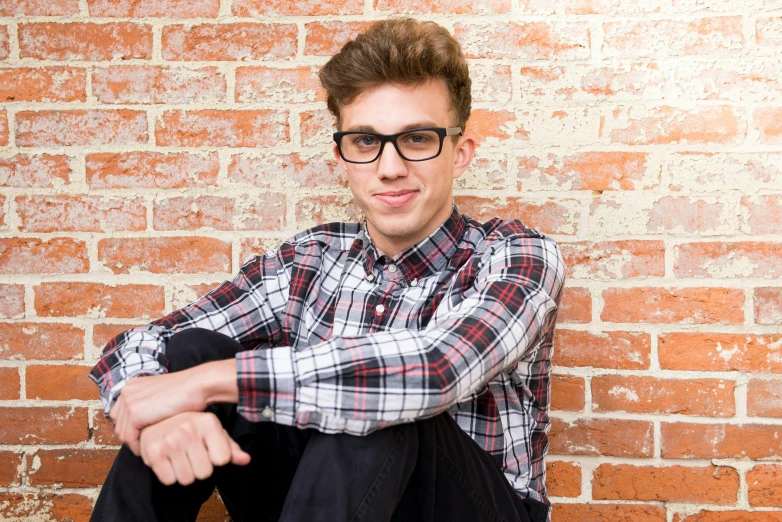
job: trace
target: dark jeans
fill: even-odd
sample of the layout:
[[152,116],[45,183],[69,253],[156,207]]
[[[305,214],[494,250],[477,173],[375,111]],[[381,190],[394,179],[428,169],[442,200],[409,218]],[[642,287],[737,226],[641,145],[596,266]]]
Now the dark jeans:
[[[215,413],[231,436],[252,458],[248,466],[227,465],[215,468],[213,476],[186,486],[161,484],[150,469],[123,444],[101,491],[91,521],[195,521],[201,506],[217,488],[234,522],[255,521],[316,522],[365,521],[431,522],[440,520],[452,522],[546,522],[548,508],[545,504],[518,496],[493,460],[456,423],[448,413],[412,423],[393,426],[360,437],[344,434],[325,434],[312,429],[302,430],[269,422],[251,423],[237,413],[235,404],[213,404],[207,410]],[[174,335],[166,346],[171,371],[178,371],[210,361],[231,358],[243,348],[229,337],[203,329],[189,329]]]

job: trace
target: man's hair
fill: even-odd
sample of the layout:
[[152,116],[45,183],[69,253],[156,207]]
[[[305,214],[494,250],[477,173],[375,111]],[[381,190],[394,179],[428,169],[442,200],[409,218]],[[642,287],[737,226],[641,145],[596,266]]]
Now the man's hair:
[[341,130],[340,108],[353,102],[357,96],[369,89],[388,83],[417,86],[441,77],[447,84],[451,106],[456,112],[458,126],[465,130],[471,109],[471,83],[467,64],[459,44],[446,29],[433,22],[415,20],[411,18],[395,18],[376,22],[366,31],[347,43],[319,70],[319,78],[328,96],[327,100],[328,108],[337,120],[337,127]]

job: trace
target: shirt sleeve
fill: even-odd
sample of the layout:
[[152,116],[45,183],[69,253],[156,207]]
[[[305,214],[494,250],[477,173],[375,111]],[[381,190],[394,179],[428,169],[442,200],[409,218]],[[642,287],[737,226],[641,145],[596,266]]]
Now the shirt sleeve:
[[[387,426],[437,415],[483,387],[496,375],[522,358],[533,357],[541,335],[554,327],[565,273],[561,252],[554,241],[546,237],[508,239],[488,250],[472,268],[478,271],[471,285],[458,298],[449,290],[425,330],[393,330],[352,337],[337,337],[299,351],[284,346],[270,350],[253,350],[236,354],[239,392],[238,412],[251,421],[273,420],[278,423],[330,433],[343,432],[361,436]],[[464,276],[458,272],[454,279]]]
[[256,348],[263,342],[276,343],[281,335],[279,316],[288,298],[288,271],[278,250],[263,256],[256,256],[244,265],[231,282],[227,281],[196,301],[158,320],[122,333],[110,341],[104,349],[100,360],[92,369],[89,378],[98,385],[106,417],[117,399],[121,390],[130,379],[137,376],[163,374],[167,372],[166,343],[176,332],[190,328],[203,328],[219,332],[232,337],[248,349]]

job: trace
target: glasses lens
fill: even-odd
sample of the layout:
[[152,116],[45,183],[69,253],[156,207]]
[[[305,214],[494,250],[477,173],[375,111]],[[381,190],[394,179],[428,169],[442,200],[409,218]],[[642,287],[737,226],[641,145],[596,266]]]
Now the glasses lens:
[[422,160],[431,158],[437,155],[440,147],[440,137],[436,132],[425,130],[416,130],[400,135],[397,139],[397,144],[404,157],[410,160]]
[[373,161],[376,157],[380,148],[380,139],[376,136],[365,134],[347,134],[342,137],[341,142],[341,152],[343,157],[348,161],[363,162]]

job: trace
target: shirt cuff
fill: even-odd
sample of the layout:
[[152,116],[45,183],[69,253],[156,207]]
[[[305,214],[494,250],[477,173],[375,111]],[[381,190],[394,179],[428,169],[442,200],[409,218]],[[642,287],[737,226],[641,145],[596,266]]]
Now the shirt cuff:
[[281,424],[296,425],[296,375],[292,347],[276,347],[244,351],[237,353],[236,360],[238,395],[237,412],[252,422],[273,421]]

